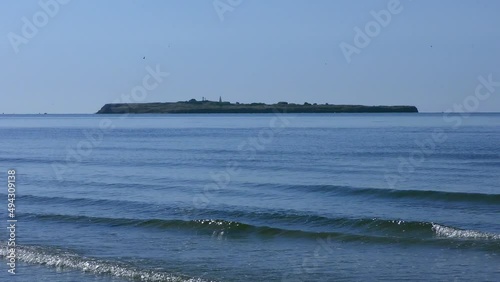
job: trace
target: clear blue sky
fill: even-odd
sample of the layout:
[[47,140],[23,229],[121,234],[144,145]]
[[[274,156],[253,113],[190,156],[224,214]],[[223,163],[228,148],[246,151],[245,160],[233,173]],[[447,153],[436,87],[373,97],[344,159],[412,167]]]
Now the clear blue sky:
[[[408,104],[418,106],[421,111],[444,111],[474,93],[478,76],[492,74],[495,81],[500,81],[500,1],[408,1],[401,0],[402,11],[391,19],[361,52],[353,55],[351,63],[347,62],[339,46],[342,41],[354,45],[354,27],[364,28],[373,18],[369,11],[387,9],[388,0],[359,1],[303,0],[244,0],[230,12],[225,12],[223,22],[218,16],[211,0],[198,1],[170,0],[128,1],[75,0],[61,6],[57,14],[26,43],[19,45],[19,53],[15,53],[8,36],[10,32],[22,35],[23,16],[32,21],[35,14],[42,10],[37,1],[0,1],[0,57],[0,113],[94,113],[105,103],[111,102],[141,83],[147,65],[160,65],[162,70],[170,73],[169,78],[147,96],[147,101],[177,101],[205,97],[215,101],[221,96],[228,101],[273,103],[278,101],[376,105],[381,104]],[[478,111],[500,111],[500,86],[487,101],[481,101]]]

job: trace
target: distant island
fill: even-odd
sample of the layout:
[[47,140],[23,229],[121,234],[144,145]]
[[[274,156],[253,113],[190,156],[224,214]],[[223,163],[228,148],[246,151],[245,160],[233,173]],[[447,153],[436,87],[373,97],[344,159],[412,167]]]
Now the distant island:
[[105,104],[96,114],[122,114],[126,113],[141,114],[170,114],[193,113],[272,113],[277,111],[288,113],[418,113],[418,109],[414,106],[375,106],[353,105],[341,105],[309,103],[299,104],[284,102],[279,102],[275,104],[255,103],[237,103],[224,102],[220,99],[219,101],[211,101],[203,99],[202,102],[192,99],[188,101],[157,103],[127,103]]

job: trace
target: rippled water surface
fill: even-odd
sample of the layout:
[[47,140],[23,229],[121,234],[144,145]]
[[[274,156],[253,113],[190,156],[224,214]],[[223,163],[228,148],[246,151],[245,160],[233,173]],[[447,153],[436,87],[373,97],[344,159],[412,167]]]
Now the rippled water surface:
[[[11,277],[7,272],[5,244],[10,234],[2,227],[0,281],[358,281],[379,280],[498,281],[500,271],[500,114],[483,114],[444,116],[437,114],[303,114],[293,115],[256,114],[242,115],[218,114],[214,115],[135,115],[127,116],[87,115],[0,115],[0,172],[6,184],[7,169],[16,169],[17,257],[17,274]],[[7,187],[0,191],[1,204],[7,209]],[[5,211],[3,225],[7,226]]]

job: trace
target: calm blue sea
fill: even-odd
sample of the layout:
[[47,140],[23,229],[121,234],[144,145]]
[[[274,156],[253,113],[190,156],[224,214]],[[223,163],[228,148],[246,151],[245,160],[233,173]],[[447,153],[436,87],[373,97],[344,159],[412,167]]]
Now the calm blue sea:
[[[500,114],[480,114],[444,116],[440,114],[199,114],[188,115],[0,115],[0,209],[2,213],[0,224],[0,281],[405,281],[500,281]],[[16,275],[9,275],[6,244],[9,239],[7,201],[7,178],[9,169],[16,169]]]

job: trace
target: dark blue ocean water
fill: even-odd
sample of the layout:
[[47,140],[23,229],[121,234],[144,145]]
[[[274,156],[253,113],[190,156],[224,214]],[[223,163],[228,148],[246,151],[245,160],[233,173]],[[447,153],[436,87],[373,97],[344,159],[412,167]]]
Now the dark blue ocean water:
[[[481,114],[445,116],[438,114],[302,114],[294,115],[254,114],[243,115],[218,114],[214,115],[0,115],[0,177],[3,187],[0,192],[2,214],[0,281],[385,281],[499,281],[500,274],[500,114]],[[13,277],[8,272],[5,246],[9,237],[7,219],[7,172],[16,169],[16,273]]]

